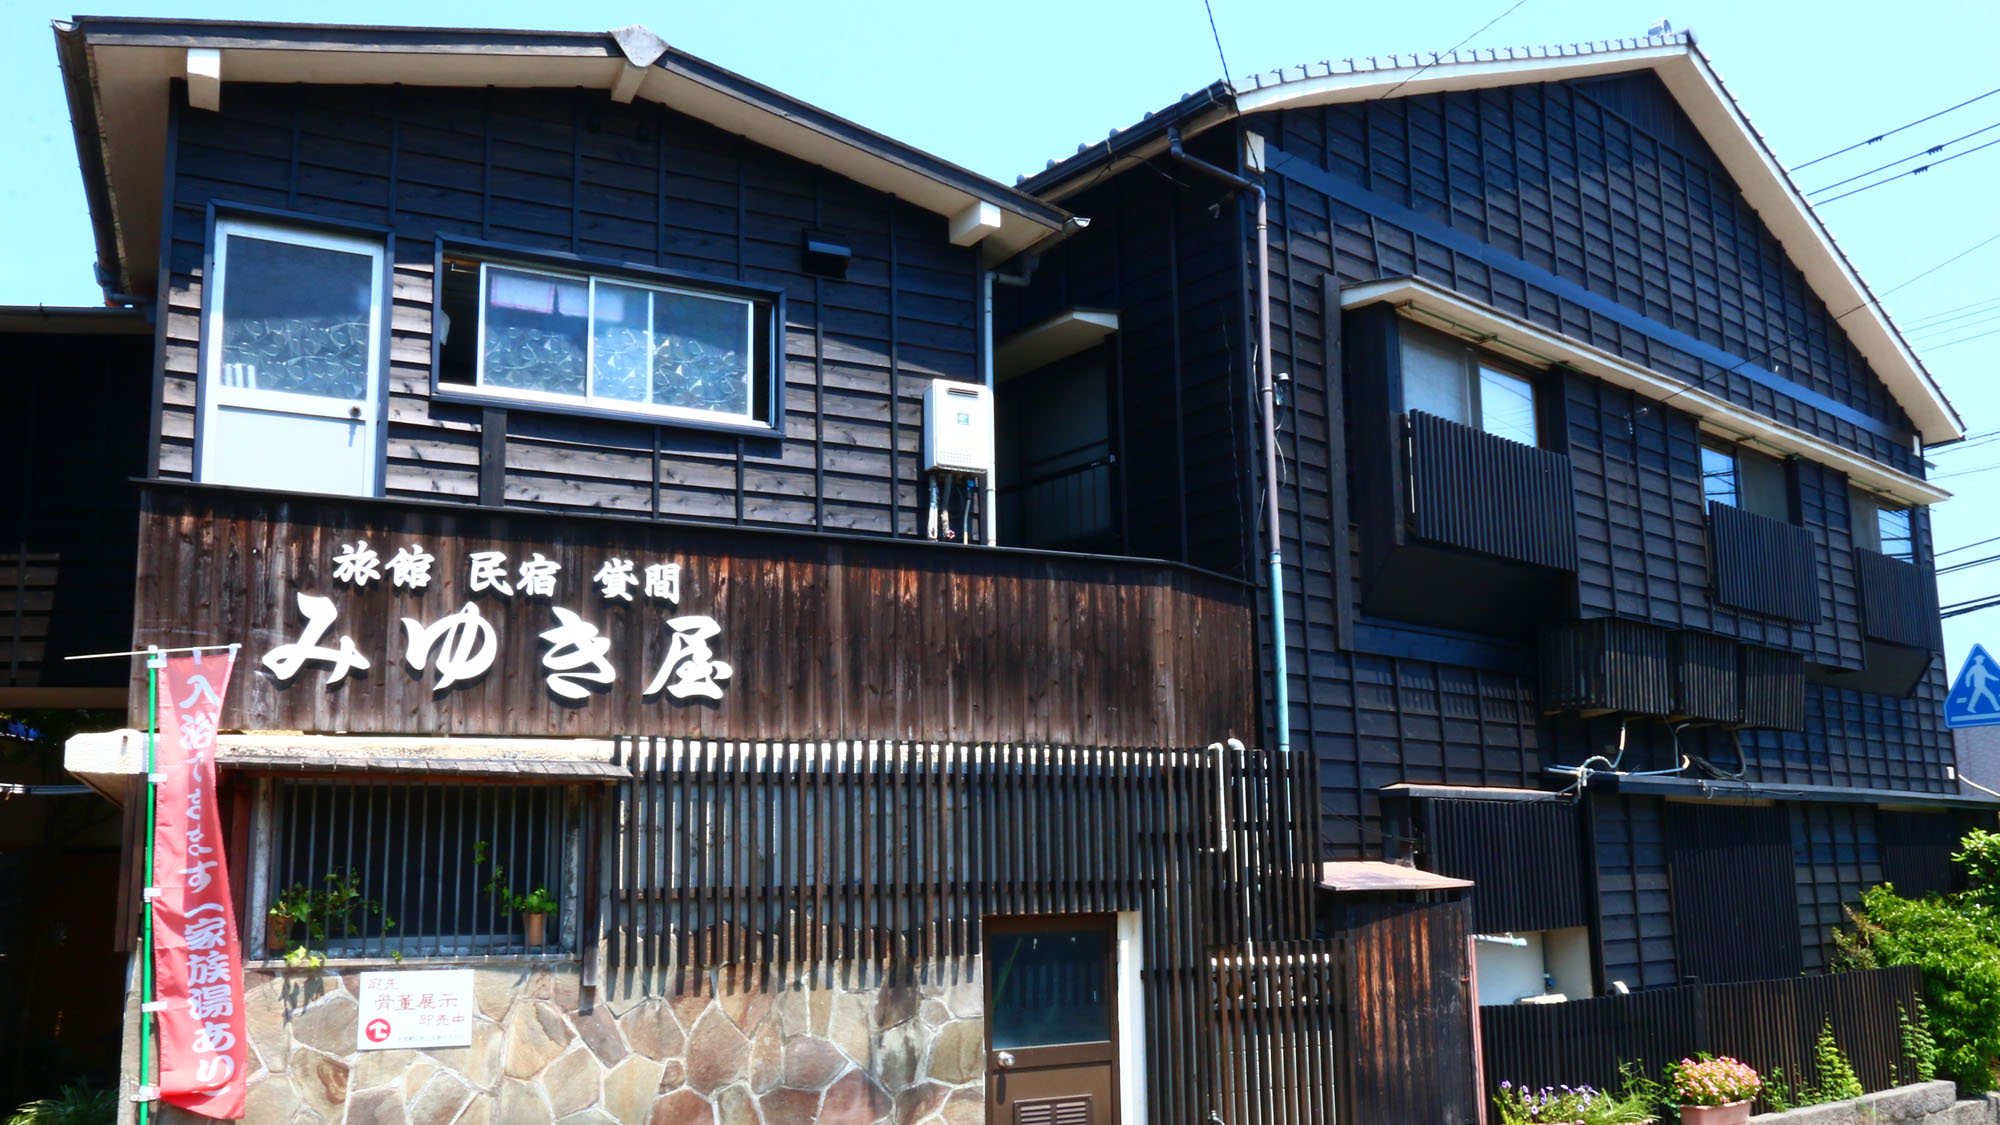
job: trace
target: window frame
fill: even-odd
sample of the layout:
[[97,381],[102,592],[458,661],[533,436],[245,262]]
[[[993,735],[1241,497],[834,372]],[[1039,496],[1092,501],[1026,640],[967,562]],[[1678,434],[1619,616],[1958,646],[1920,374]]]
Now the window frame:
[[[1396,397],[1401,413],[1406,415],[1415,408],[1410,405],[1406,378],[1408,341],[1413,332],[1460,351],[1460,389],[1470,420],[1445,419],[1491,436],[1536,448],[1546,448],[1548,420],[1545,416],[1543,374],[1484,351],[1474,342],[1398,317],[1394,323],[1396,350]],[[1535,441],[1523,443],[1514,438],[1487,428],[1484,383],[1488,372],[1500,377],[1519,381],[1528,387]]]
[[[375,255],[375,285],[371,291],[371,328],[368,420],[373,432],[367,469],[367,490],[357,495],[364,498],[382,494],[387,452],[387,411],[393,328],[393,294],[397,241],[393,228],[236,201],[210,200],[205,207],[200,286],[199,331],[196,354],[193,450],[189,472],[199,481],[212,413],[221,405],[245,406],[240,389],[217,398],[221,379],[211,379],[211,364],[221,361],[221,304],[223,293],[216,262],[221,227],[260,228],[285,236],[303,235],[318,240],[348,243],[330,248],[344,251],[366,244]],[[280,408],[298,401],[303,413],[325,413],[317,397],[269,390]],[[157,371],[155,375],[154,430],[158,431],[160,408]],[[158,472],[157,447],[152,470]]]
[[[241,778],[251,785],[248,851],[248,884],[244,897],[246,921],[241,928],[243,963],[252,968],[286,968],[285,956],[266,949],[266,919],[282,878],[283,828],[289,828],[279,810],[282,788],[288,785],[332,785],[349,791],[380,788],[430,790],[545,789],[561,836],[552,844],[560,880],[558,908],[540,947],[493,941],[494,933],[440,933],[410,936],[406,929],[394,939],[436,943],[436,951],[374,956],[370,947],[386,948],[391,938],[362,936],[358,951],[347,937],[316,952],[324,966],[425,965],[500,962],[565,962],[583,959],[591,939],[584,914],[596,892],[585,885],[588,868],[585,847],[591,786],[542,776],[517,780],[456,774],[302,773],[273,774],[258,772]],[[328,865],[352,867],[351,843],[346,864]],[[439,868],[440,879],[452,877]]]
[[[1796,480],[1790,461],[1794,459],[1794,455],[1774,456],[1751,449],[1746,449],[1744,443],[1703,431],[1699,436],[1699,451],[1697,461],[1697,482],[1702,490],[1704,514],[1710,503],[1720,502],[1745,513],[1798,527]],[[1749,490],[1746,486],[1746,454],[1769,462],[1779,474],[1784,493],[1782,514],[1776,514],[1753,507],[1747,502]],[[1732,498],[1724,501],[1709,494],[1709,482],[1712,475],[1704,464],[1702,454],[1712,452],[1728,456],[1731,466],[1730,477]]]
[[[1850,533],[1853,544],[1889,558],[1912,564],[1916,564],[1916,507],[1895,501],[1891,498],[1850,486]],[[1891,551],[1884,548],[1890,540],[1883,533],[1883,520],[1892,514],[1899,514],[1904,522],[1896,541],[1903,543],[1903,551]],[[1859,518],[1864,510],[1872,519]]]
[[[591,257],[484,240],[439,237],[434,241],[430,393],[436,401],[760,436],[782,436],[784,429],[784,357],[786,322],[785,290],[781,287],[662,268],[629,261]],[[583,281],[594,297],[597,281],[651,290],[745,302],[751,321],[751,414],[734,415],[683,407],[628,402],[590,396],[588,358],[586,362],[584,396],[511,388],[484,387],[485,304],[490,266]],[[461,328],[451,324],[444,307],[448,260],[465,259],[478,265],[471,385],[444,379],[444,354],[447,333]],[[594,350],[595,325],[585,318]]]

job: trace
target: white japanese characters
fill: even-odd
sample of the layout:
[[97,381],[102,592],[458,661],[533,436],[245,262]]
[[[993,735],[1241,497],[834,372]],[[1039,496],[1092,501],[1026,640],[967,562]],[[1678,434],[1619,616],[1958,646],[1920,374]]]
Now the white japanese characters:
[[[414,616],[400,616],[402,660],[417,673],[429,673],[434,695],[480,680],[499,663],[503,649],[499,627],[470,597],[454,611],[432,620]],[[603,693],[619,680],[611,656],[614,640],[577,610],[550,604],[551,627],[538,634],[545,646],[538,660],[547,690],[560,699],[581,703]],[[678,615],[666,621],[666,652],[641,694],[678,700],[721,700],[734,668],[715,651],[722,628],[712,615]],[[263,667],[280,683],[290,682],[309,664],[327,668],[321,684],[331,686],[372,665],[348,634],[327,643],[341,612],[330,597],[299,592],[294,596],[305,623],[296,640],[275,645],[262,658]],[[418,543],[402,544],[384,561],[364,538],[341,544],[332,558],[334,581],[360,591],[375,583],[416,593],[429,589],[438,575],[439,559]],[[556,600],[562,593],[564,564],[537,551],[512,566],[505,550],[484,550],[467,553],[464,594]],[[683,568],[680,562],[639,562],[629,558],[606,557],[588,579],[603,602],[661,602],[679,606]],[[190,880],[202,878],[200,870],[189,869]]]
[[392,585],[398,588],[423,589],[429,585],[431,578],[430,571],[436,557],[424,550],[420,544],[412,544],[398,549],[387,564]]
[[322,646],[319,641],[337,619],[338,611],[330,598],[298,592],[296,596],[297,606],[308,622],[298,641],[273,648],[262,658],[262,663],[279,681],[289,681],[306,663],[323,662],[333,666],[324,683],[337,684],[352,670],[370,668],[370,662],[360,654],[350,636],[341,635],[335,647]]
[[461,609],[427,626],[415,618],[402,618],[407,640],[405,659],[417,672],[425,671],[428,660],[435,670],[434,692],[441,693],[457,683],[477,678],[491,667],[498,653],[497,635],[491,623],[484,618],[476,604],[468,601]]

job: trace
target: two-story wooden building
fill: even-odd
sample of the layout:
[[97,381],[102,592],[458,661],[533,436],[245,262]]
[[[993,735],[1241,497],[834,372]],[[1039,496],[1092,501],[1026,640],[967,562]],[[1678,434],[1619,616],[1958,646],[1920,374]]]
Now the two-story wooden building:
[[1092,217],[1091,228],[1044,255],[1028,283],[1000,291],[1000,417],[1078,410],[1085,450],[1050,449],[1034,429],[1005,432],[1000,496],[1023,503],[1022,542],[1062,544],[1082,525],[1103,548],[1181,561],[1282,590],[1282,615],[1259,611],[1265,741],[1317,758],[1327,857],[1414,856],[1419,866],[1473,879],[1476,926],[1517,939],[1478,946],[1482,1002],[1790,976],[1822,966],[1841,905],[1881,880],[1912,894],[1947,885],[1951,844],[1990,808],[1960,799],[1947,732],[1928,509],[1948,494],[1925,478],[1924,449],[1961,438],[1961,421],[1687,34],[1593,45],[1312,64],[1198,91],[1023,182],[1037,197]]
[[[1253,590],[1239,579],[1178,562],[999,546],[978,481],[991,424],[991,281],[1083,226],[1070,210],[1000,185],[674,49],[644,29],[558,34],[81,18],[56,29],[107,297],[149,322],[150,348],[78,378],[65,355],[37,353],[52,393],[20,403],[16,427],[55,448],[104,451],[74,504],[34,509],[20,531],[56,591],[122,566],[137,588],[24,603],[39,659],[15,665],[15,686],[110,691],[133,727],[73,739],[69,768],[129,808],[123,934],[139,911],[148,687],[140,662],[60,663],[80,650],[241,644],[217,751],[247,975],[248,1118],[260,1121],[1134,1121],[1199,1118],[1220,1082],[1210,1041],[1214,953],[1239,941],[1309,935],[1311,854],[1288,836],[1289,774],[1254,749],[1255,713]],[[370,973],[471,967],[473,1007],[448,1010],[454,1041],[407,1048],[372,1007]],[[137,991],[127,1021],[125,1095],[139,1092]],[[77,507],[104,514],[89,537],[73,533]]]

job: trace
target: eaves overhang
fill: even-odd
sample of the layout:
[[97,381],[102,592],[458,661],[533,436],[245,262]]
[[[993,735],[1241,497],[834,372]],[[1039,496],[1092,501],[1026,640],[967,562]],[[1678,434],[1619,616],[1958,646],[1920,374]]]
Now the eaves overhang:
[[957,224],[965,245],[978,240],[983,261],[997,264],[1062,228],[1069,215],[1060,208],[673,48],[641,27],[603,33],[548,32],[79,17],[56,25],[58,52],[105,281],[122,295],[149,296],[156,285],[169,104],[175,82],[189,80],[226,98],[235,83],[411,86],[520,89],[600,89],[609,100],[650,100],[899,198]]
[[1963,421],[1726,88],[1690,34],[1678,34],[1591,44],[1327,62],[1259,75],[1201,103],[1185,99],[1107,141],[1095,144],[1022,183],[1021,187],[1051,201],[1061,201],[1102,178],[1167,150],[1166,130],[1175,126],[1188,138],[1238,117],[1265,112],[1424,94],[1596,77],[1647,70],[1657,74],[1812,288],[1909,417],[1924,445],[1936,446],[1964,438]]
[[1950,499],[1951,493],[1937,485],[1736,404],[1703,386],[1637,363],[1570,336],[1418,278],[1404,277],[1346,287],[1341,292],[1342,309],[1357,309],[1378,304],[1390,304],[1406,319],[1537,366],[1560,365],[1661,402],[1694,416],[1703,430],[1731,441],[1747,443],[1779,456],[1795,455],[1844,473],[1852,483],[1905,504],[1928,505]]

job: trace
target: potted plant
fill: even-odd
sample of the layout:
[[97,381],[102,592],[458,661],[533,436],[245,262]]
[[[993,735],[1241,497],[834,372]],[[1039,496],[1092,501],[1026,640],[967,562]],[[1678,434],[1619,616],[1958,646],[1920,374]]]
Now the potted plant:
[[[393,929],[396,923],[386,915],[380,902],[363,896],[358,879],[350,870],[336,869],[322,876],[320,888],[313,888],[304,883],[296,883],[279,891],[268,910],[267,949],[272,953],[282,952],[287,963],[292,965],[317,964],[324,962],[323,950],[331,926],[338,926],[344,935],[356,921],[356,913],[380,916],[383,933]],[[303,924],[306,935],[305,943],[293,944],[291,938],[294,925]]]
[[281,954],[290,946],[292,929],[299,916],[304,910],[308,892],[303,884],[295,884],[278,892],[268,911],[267,926],[267,953]]
[[[547,918],[557,911],[557,901],[545,887],[536,887],[525,895],[519,894],[503,882],[504,870],[497,863],[492,865],[491,874],[485,888],[504,914],[521,914],[523,923],[523,944],[529,947],[539,947],[545,942]],[[474,843],[474,868],[487,863],[487,841],[479,840]]]
[[1738,1125],[1749,1120],[1752,1102],[1762,1087],[1762,1081],[1755,1070],[1731,1057],[1714,1057],[1704,1054],[1698,1059],[1684,1059],[1671,1070],[1673,1092],[1680,1105],[1682,1125]]
[[538,887],[525,895],[507,894],[503,909],[510,913],[519,912],[523,919],[524,943],[530,947],[539,947],[544,943],[546,919],[555,912],[557,904],[547,889]]

